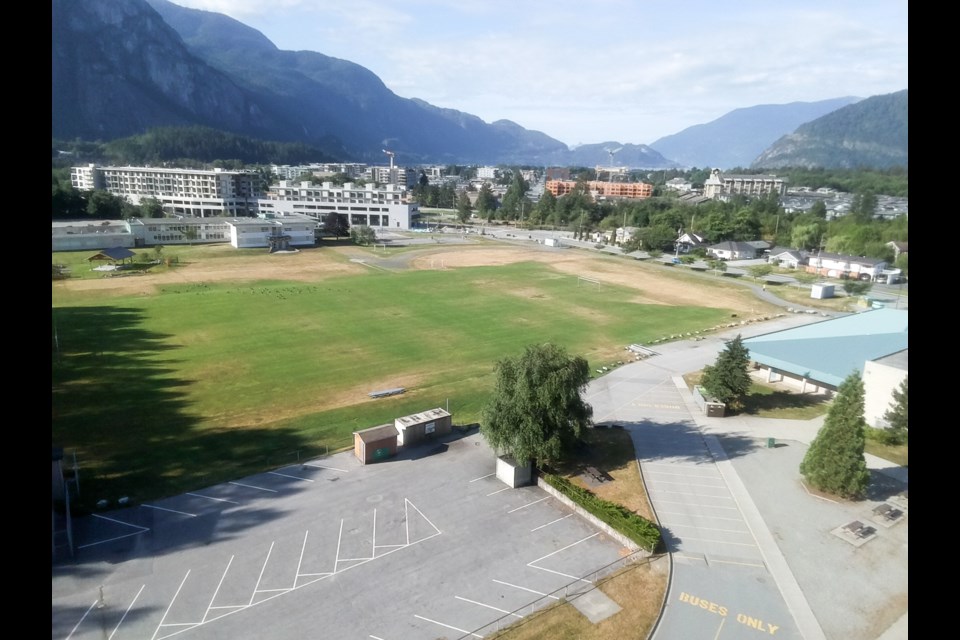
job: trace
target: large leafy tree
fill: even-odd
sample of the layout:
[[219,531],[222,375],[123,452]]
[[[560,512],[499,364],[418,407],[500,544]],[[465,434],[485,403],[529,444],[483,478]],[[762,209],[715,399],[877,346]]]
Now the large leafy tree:
[[893,400],[883,417],[888,422],[890,431],[892,436],[891,440],[895,442],[903,442],[907,440],[908,424],[908,377],[905,377],[897,389],[894,389],[892,394]]
[[718,401],[726,404],[733,409],[737,409],[742,405],[742,401],[749,391],[751,384],[749,373],[749,351],[743,344],[742,338],[739,333],[734,339],[728,342],[726,346],[718,355],[714,365],[704,367],[701,384],[710,396]]
[[336,212],[329,212],[324,219],[323,229],[325,233],[334,235],[337,240],[342,236],[349,236],[350,228],[349,224],[345,215],[340,214]]
[[589,368],[586,360],[579,356],[569,356],[564,348],[550,343],[528,346],[520,356],[501,359],[495,367],[496,380],[492,396],[482,411],[481,432],[489,444],[499,453],[511,454],[519,463],[530,461],[539,466],[561,461],[579,439],[582,429],[590,425],[593,409],[581,396],[589,380]]
[[865,435],[864,406],[864,387],[859,372],[855,371],[842,382],[829,409],[823,425],[810,446],[800,466],[800,472],[814,488],[846,498],[856,499],[864,496],[869,480],[869,474],[864,457]]

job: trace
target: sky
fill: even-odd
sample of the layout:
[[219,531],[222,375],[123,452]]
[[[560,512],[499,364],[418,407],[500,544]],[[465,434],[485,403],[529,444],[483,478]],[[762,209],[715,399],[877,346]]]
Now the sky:
[[708,123],[736,109],[762,105],[810,102],[850,96],[865,98],[908,89],[907,0],[736,0],[732,2],[672,0],[323,0],[172,0],[177,5],[225,14],[257,30],[282,50],[307,50],[356,63],[373,72],[396,95],[471,114],[489,123],[505,119],[573,146],[608,142],[647,144],[695,125]]

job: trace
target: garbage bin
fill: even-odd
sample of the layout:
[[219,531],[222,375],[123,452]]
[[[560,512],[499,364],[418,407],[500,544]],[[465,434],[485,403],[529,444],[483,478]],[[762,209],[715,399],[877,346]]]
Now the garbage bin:
[[767,438],[767,447],[770,448],[775,448],[776,442],[775,438],[769,437],[771,438]]

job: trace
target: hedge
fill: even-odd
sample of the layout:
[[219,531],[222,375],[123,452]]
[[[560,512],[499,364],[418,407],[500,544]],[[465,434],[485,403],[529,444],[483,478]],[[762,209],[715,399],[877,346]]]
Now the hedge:
[[657,525],[623,506],[600,498],[587,489],[575,485],[563,477],[543,472],[541,476],[546,482],[569,498],[578,505],[636,543],[645,550],[652,552],[660,545],[661,533]]

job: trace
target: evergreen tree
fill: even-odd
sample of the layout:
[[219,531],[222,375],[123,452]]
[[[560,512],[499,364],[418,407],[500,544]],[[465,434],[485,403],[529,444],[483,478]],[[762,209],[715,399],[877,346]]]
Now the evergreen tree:
[[593,410],[581,397],[590,377],[588,362],[582,357],[569,357],[564,348],[550,343],[527,347],[520,357],[502,359],[497,364],[495,386],[488,404],[483,407],[480,431],[490,446],[499,452],[511,454],[519,464],[529,461],[539,465],[560,461],[577,441],[583,428],[589,426]]
[[861,498],[865,493],[869,479],[869,474],[864,456],[865,436],[864,405],[864,387],[859,372],[855,371],[842,382],[828,412],[824,424],[811,444],[800,466],[800,472],[814,488],[846,498]]
[[709,396],[727,405],[733,409],[741,408],[743,399],[747,394],[751,385],[749,373],[749,351],[743,344],[741,336],[739,333],[736,338],[728,342],[725,349],[719,353],[714,365],[704,367],[701,384]]
[[908,423],[908,379],[906,376],[897,389],[892,390],[893,401],[883,417],[889,424],[888,428],[891,433],[891,443],[901,443],[907,441]]

